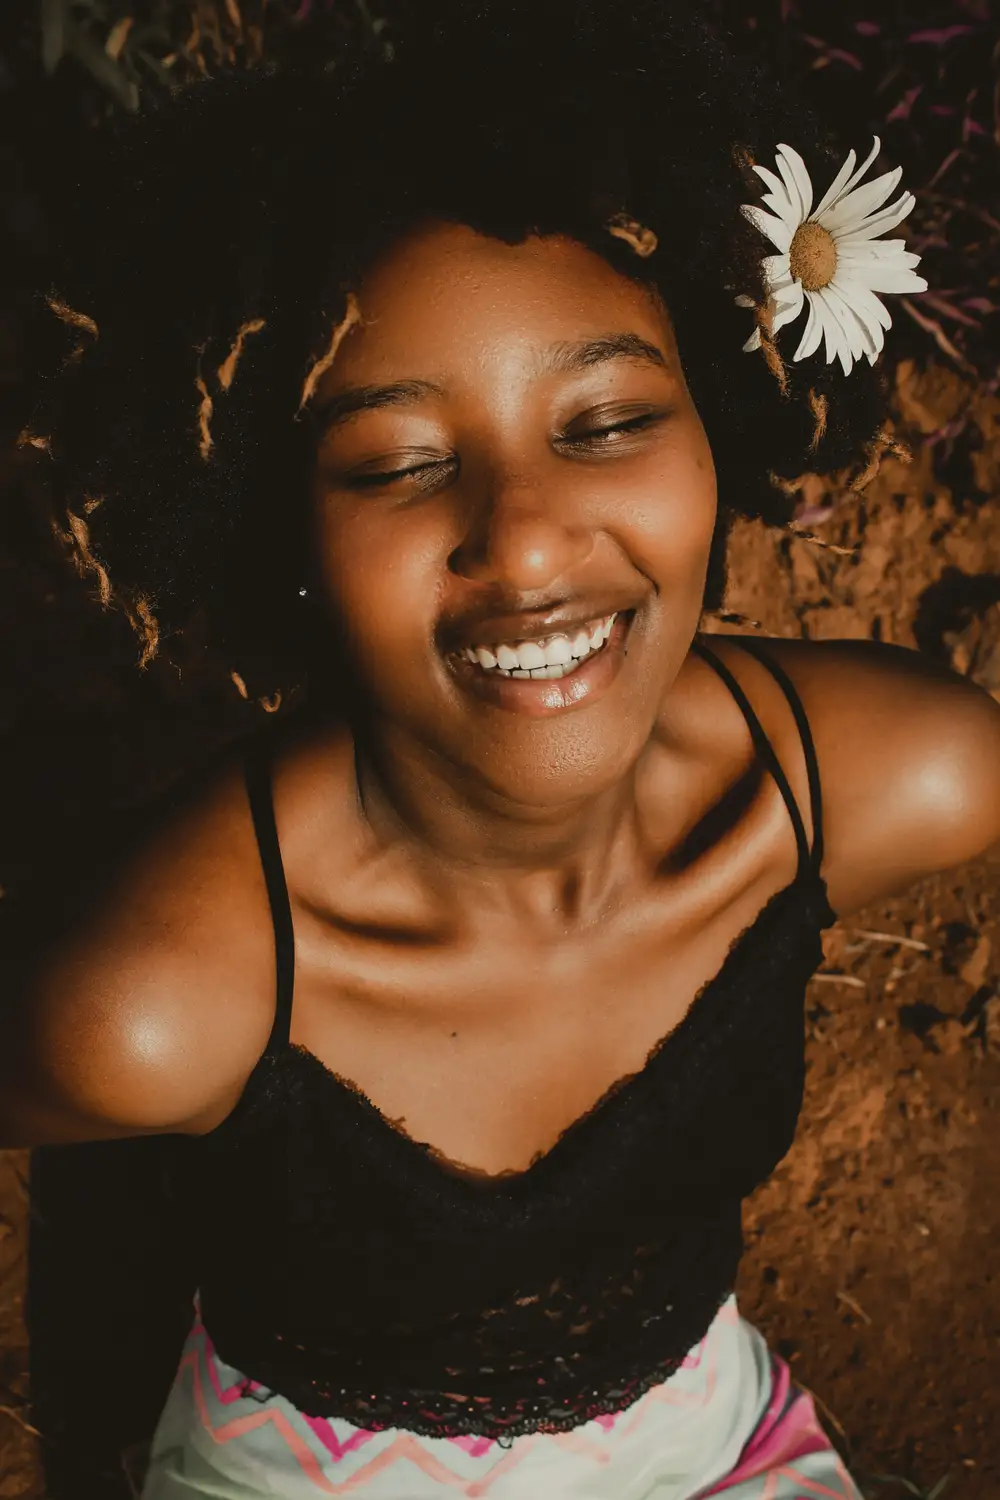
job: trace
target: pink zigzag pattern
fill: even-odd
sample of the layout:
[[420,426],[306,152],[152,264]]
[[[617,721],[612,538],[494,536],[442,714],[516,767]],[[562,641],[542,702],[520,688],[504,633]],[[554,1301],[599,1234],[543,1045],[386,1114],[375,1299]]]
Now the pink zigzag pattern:
[[[327,1479],[315,1454],[279,1407],[272,1404],[214,1427],[197,1349],[191,1346],[184,1356],[178,1373],[190,1369],[195,1404],[204,1429],[221,1446],[270,1423],[280,1435],[306,1477],[318,1491],[332,1496],[349,1495],[398,1463],[408,1461],[434,1481],[475,1500],[488,1494],[496,1482],[521,1464],[543,1435],[525,1435],[485,1474],[473,1479],[462,1477],[427,1449],[415,1434],[401,1433],[340,1484]],[[723,1495],[739,1483],[758,1477],[765,1482],[759,1500],[776,1500],[782,1479],[804,1488],[795,1500],[851,1500],[855,1493],[845,1469],[836,1461],[844,1487],[836,1490],[808,1477],[788,1462],[815,1452],[831,1452],[817,1421],[811,1399],[803,1393],[793,1397],[789,1370],[782,1360],[774,1360],[774,1387],[767,1411],[735,1470],[704,1496]],[[717,1385],[717,1352],[709,1335],[685,1361],[688,1370],[705,1366],[705,1385],[699,1393],[670,1389],[671,1382],[654,1388],[631,1409],[596,1421],[606,1432],[620,1426],[624,1435],[631,1435],[657,1405],[705,1407],[711,1400]],[[227,1387],[221,1379],[213,1343],[199,1320],[191,1333],[201,1338],[212,1396],[225,1408],[261,1386],[242,1378]],[[342,1443],[330,1420],[298,1416],[337,1463],[378,1435],[358,1428]],[[611,1461],[612,1450],[577,1431],[545,1437],[568,1452],[602,1467]],[[496,1444],[486,1438],[458,1438],[449,1441],[473,1459],[484,1457]]]
[[[840,1500],[852,1500],[853,1485],[819,1425],[811,1397],[802,1392],[794,1393],[788,1366],[782,1360],[772,1358],[774,1381],[771,1399],[765,1414],[735,1468],[718,1485],[706,1492],[705,1500],[714,1495],[723,1495],[737,1484],[762,1477],[766,1482],[760,1500],[773,1500],[781,1477],[806,1486],[813,1495]],[[789,1462],[819,1452],[831,1454],[845,1487],[835,1491],[803,1475],[796,1469],[789,1466]],[[805,1495],[796,1500],[809,1500]]]
[[340,1492],[325,1479],[315,1457],[280,1410],[270,1407],[227,1422],[216,1428],[209,1413],[197,1349],[192,1349],[181,1358],[178,1377],[187,1369],[191,1370],[194,1401],[204,1428],[213,1441],[222,1445],[268,1424],[272,1424],[284,1439],[303,1471],[321,1492],[334,1495]]
[[[526,1437],[481,1479],[470,1481],[457,1474],[426,1450],[413,1433],[402,1433],[343,1483],[333,1483],[325,1477],[315,1456],[280,1409],[268,1406],[215,1427],[208,1406],[198,1349],[192,1347],[181,1360],[177,1376],[188,1369],[191,1373],[194,1402],[204,1429],[215,1443],[223,1445],[270,1423],[285,1441],[306,1477],[323,1493],[336,1496],[349,1494],[397,1462],[408,1460],[429,1477],[470,1497],[484,1496],[499,1477],[520,1463],[537,1440],[537,1434]],[[196,1330],[204,1336],[207,1368],[213,1395],[223,1404],[231,1404],[244,1394],[248,1383],[242,1380],[228,1387],[223,1386],[210,1353],[211,1343],[203,1329]],[[343,1457],[354,1440],[354,1436],[339,1448]],[[357,1429],[363,1442],[376,1435]]]

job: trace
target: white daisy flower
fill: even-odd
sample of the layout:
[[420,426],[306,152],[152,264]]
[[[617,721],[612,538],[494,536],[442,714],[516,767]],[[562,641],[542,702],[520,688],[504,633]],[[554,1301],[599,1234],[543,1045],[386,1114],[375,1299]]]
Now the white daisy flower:
[[[780,252],[764,258],[764,266],[770,295],[769,324],[772,335],[799,317],[805,304],[808,309],[807,323],[793,360],[809,358],[823,341],[828,364],[838,358],[846,375],[864,354],[873,365],[883,348],[885,331],[893,320],[877,294],[926,291],[928,283],[914,272],[921,256],[907,251],[900,239],[880,240],[876,238],[897,226],[912,210],[916,198],[909,192],[883,207],[900,182],[901,168],[859,186],[882,146],[876,136],[871,153],[858,170],[853,149],[821,202],[813,209],[813,186],[803,158],[789,145],[778,145],[776,156],[779,175],[760,165],[753,166],[769,190],[762,200],[774,213],[756,205],[744,205],[744,211]],[[759,327],[743,347],[748,351],[760,347],[761,335]],[[749,298],[739,298],[740,305],[753,306]]]

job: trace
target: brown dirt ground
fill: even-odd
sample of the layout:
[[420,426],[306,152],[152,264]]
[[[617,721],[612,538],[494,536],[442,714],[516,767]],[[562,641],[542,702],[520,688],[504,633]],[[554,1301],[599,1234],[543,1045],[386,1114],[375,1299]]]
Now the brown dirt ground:
[[[926,1492],[947,1473],[953,1500],[994,1500],[1000,1490],[1000,1037],[1000,856],[943,876],[842,923],[829,934],[824,969],[809,988],[807,1099],[797,1144],[748,1207],[742,1303],[818,1398],[828,1425],[868,1491],[887,1497]],[[758,622],[763,634],[874,638],[920,648],[973,675],[1000,698],[1000,401],[979,395],[948,369],[903,367],[898,376],[899,430],[916,448],[912,466],[891,458],[863,499],[840,494],[834,484],[810,476],[802,485],[803,521],[827,546],[740,524],[734,537],[730,609]],[[0,1153],[0,1500],[39,1500],[43,1493],[30,1420],[22,1307],[27,1227],[26,1157]],[[893,1483],[874,1484],[875,1475],[898,1476]]]

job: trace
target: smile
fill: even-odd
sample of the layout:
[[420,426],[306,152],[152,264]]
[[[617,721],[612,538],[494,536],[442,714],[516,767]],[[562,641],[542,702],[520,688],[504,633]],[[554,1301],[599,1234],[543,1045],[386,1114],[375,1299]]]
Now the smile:
[[620,611],[535,638],[472,645],[454,650],[447,657],[454,679],[466,692],[501,709],[530,717],[552,715],[593,703],[612,686],[623,666],[635,610]]
[[571,634],[558,633],[532,640],[465,648],[460,654],[470,665],[484,673],[522,680],[556,680],[567,676],[580,669],[587,660],[606,645],[618,616],[612,614],[587,623]]

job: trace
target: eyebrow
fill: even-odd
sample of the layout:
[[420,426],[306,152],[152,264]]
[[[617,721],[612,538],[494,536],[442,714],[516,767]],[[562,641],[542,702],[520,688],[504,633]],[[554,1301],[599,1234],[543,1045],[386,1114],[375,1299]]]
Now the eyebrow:
[[657,346],[636,334],[622,332],[578,342],[558,344],[551,349],[543,359],[542,367],[546,372],[573,373],[611,360],[629,360],[664,370],[669,369],[667,358]]
[[[615,333],[588,340],[555,344],[543,357],[540,364],[540,373],[575,373],[612,360],[629,360],[664,370],[670,369],[666,357],[657,346],[634,333]],[[348,387],[315,406],[313,415],[324,431],[328,430],[359,412],[397,406],[413,405],[430,396],[443,396],[447,393],[440,384],[429,380],[413,378],[383,384]]]
[[430,396],[441,396],[445,394],[443,387],[434,382],[420,379],[405,379],[387,384],[348,387],[315,406],[313,415],[324,429],[329,429],[359,412],[393,406],[412,405]]

